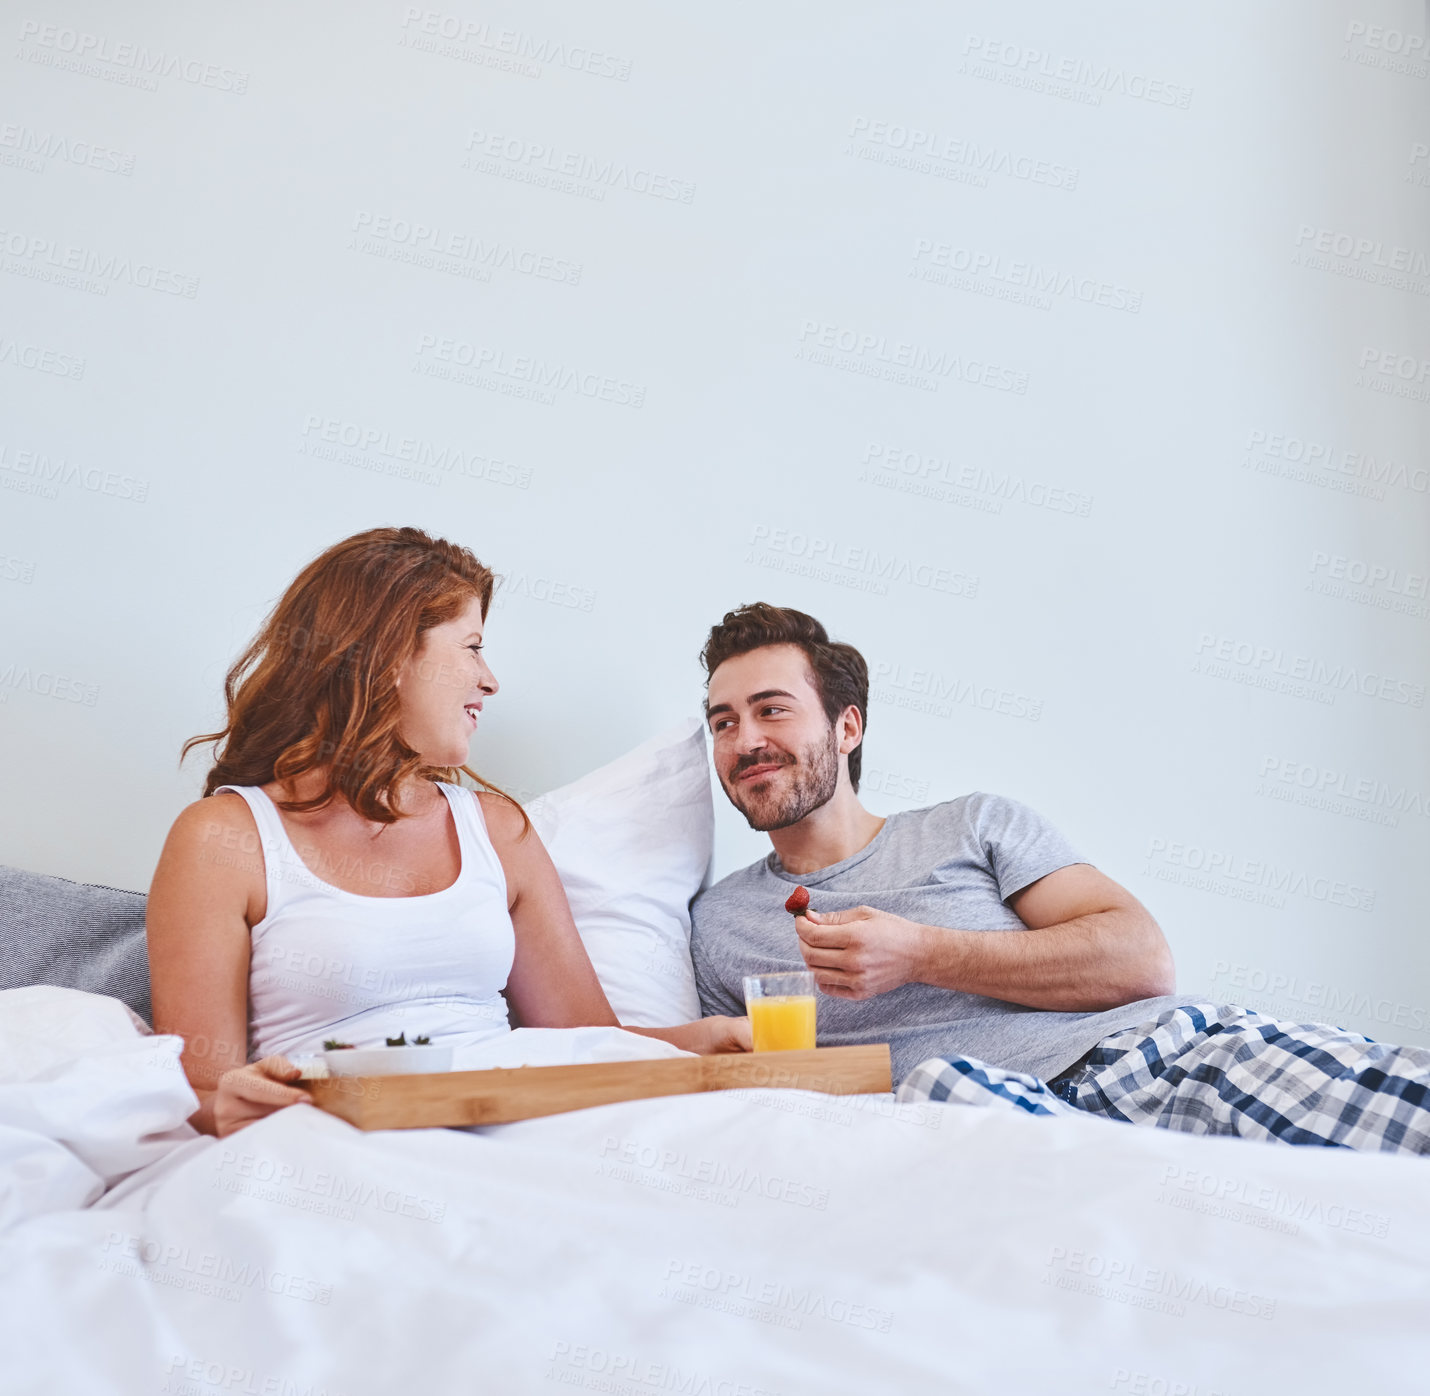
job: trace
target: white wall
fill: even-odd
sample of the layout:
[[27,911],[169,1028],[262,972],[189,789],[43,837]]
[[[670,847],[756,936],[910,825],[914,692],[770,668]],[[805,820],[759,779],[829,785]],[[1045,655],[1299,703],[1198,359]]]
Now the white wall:
[[[489,636],[503,686],[473,753],[478,768],[528,793],[571,779],[697,706],[704,629],[729,606],[759,598],[805,607],[866,651],[877,673],[866,758],[871,806],[885,812],[985,788],[1027,799],[1154,908],[1172,938],[1184,987],[1406,1041],[1430,1042],[1426,901],[1430,342],[1430,66],[1423,4],[1022,5],[666,4],[392,4],[5,5],[0,88],[0,741],[7,780],[0,859],[37,870],[144,888],[171,817],[196,793],[203,761],[175,766],[181,740],[218,724],[223,671],[300,565],[336,539],[373,524],[415,523],[464,542],[511,580]],[[719,872],[765,847],[724,812]]]

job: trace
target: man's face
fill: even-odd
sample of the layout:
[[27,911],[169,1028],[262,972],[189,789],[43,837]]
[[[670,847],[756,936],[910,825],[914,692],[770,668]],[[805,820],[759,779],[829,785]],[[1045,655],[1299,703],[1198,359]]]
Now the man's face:
[[792,645],[772,645],[724,661],[710,678],[706,713],[713,737],[715,770],[728,797],[756,831],[788,828],[828,802],[835,795],[839,773],[839,734],[827,720],[802,650]]

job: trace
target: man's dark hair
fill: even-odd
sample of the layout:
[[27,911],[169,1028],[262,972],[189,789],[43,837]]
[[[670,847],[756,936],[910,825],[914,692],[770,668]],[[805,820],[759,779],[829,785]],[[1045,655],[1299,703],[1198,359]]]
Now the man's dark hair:
[[[867,729],[868,667],[862,655],[851,644],[831,642],[825,628],[817,619],[795,609],[752,602],[728,613],[711,630],[700,657],[708,679],[724,661],[762,647],[785,644],[797,645],[806,655],[812,681],[831,727],[848,706],[857,707],[863,728]],[[862,762],[862,740],[847,757],[851,788],[858,791]]]

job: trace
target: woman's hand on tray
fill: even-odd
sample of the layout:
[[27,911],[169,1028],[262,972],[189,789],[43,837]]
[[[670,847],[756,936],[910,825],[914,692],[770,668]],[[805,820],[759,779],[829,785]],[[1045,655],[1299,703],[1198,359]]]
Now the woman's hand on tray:
[[242,1067],[228,1070],[221,1075],[212,1103],[212,1115],[216,1137],[224,1137],[286,1106],[298,1103],[312,1103],[307,1091],[284,1083],[296,1080],[301,1074],[301,1069],[284,1056],[274,1055]]

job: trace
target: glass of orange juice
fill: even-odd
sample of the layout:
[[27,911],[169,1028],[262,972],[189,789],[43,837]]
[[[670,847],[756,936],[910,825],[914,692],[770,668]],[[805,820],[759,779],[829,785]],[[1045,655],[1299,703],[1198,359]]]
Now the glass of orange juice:
[[811,971],[753,975],[744,978],[744,993],[755,1052],[813,1049],[816,1045],[816,1005],[814,975]]

